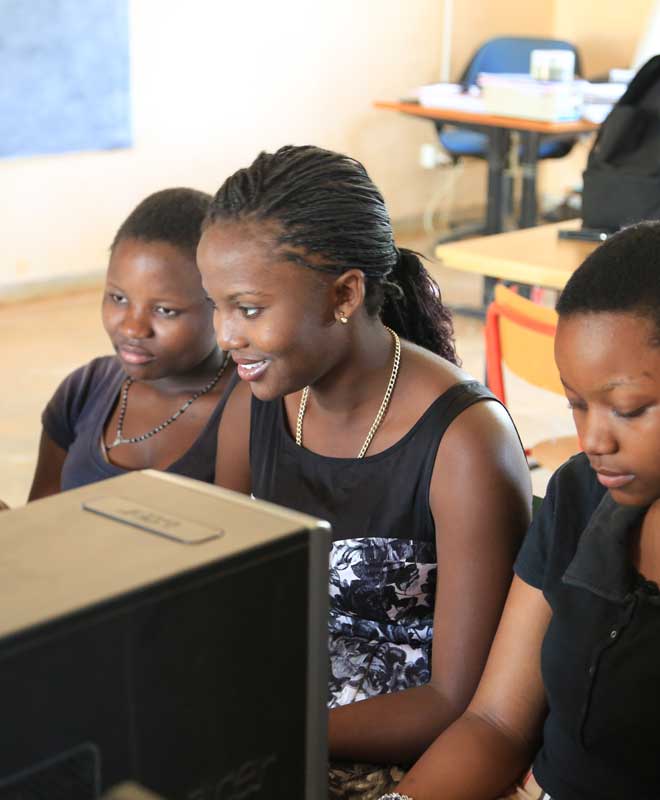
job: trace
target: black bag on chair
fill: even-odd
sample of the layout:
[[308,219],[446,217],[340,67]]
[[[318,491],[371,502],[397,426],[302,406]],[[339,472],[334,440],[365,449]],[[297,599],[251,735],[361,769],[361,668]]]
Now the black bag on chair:
[[582,213],[584,227],[610,231],[644,219],[660,219],[660,56],[654,56],[636,74],[626,91],[603,122],[589,156],[584,178]]

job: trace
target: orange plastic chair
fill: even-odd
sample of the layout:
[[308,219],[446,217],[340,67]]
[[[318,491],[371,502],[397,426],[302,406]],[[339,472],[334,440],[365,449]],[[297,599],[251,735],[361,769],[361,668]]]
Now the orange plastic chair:
[[[495,286],[495,300],[488,306],[485,330],[487,383],[492,392],[506,405],[506,397],[503,372],[504,364],[515,374],[532,385],[563,395],[564,391],[554,359],[553,345],[557,322],[557,315],[555,310],[538,305],[501,284]],[[534,446],[533,452],[526,450],[532,467],[538,465],[552,469],[558,466],[581,449],[576,435],[547,440]]]

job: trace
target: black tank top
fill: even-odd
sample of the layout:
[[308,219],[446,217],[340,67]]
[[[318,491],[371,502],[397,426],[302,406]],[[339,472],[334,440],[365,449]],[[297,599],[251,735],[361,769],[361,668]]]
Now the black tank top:
[[481,400],[497,400],[489,390],[477,381],[455,384],[437,398],[405,436],[384,451],[361,459],[329,457],[317,454],[297,445],[289,430],[282,399],[264,402],[252,397],[251,414],[250,455],[253,493],[255,497],[289,507],[329,521],[333,530],[333,540],[377,537],[435,542],[435,528],[429,501],[429,489],[438,446],[447,427],[463,410]]

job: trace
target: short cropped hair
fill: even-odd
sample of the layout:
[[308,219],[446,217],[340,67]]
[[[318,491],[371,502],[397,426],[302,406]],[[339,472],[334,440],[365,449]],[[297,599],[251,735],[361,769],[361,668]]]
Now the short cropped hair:
[[159,241],[167,242],[177,247],[195,259],[197,246],[201,235],[201,227],[212,199],[211,195],[193,189],[180,187],[162,190],[148,196],[133,210],[119,228],[111,244],[111,252],[120,241],[131,238],[148,242]]
[[590,254],[568,281],[557,302],[556,309],[560,317],[579,313],[614,312],[626,312],[651,319],[656,327],[660,344],[660,221],[645,221],[623,229],[612,236]]

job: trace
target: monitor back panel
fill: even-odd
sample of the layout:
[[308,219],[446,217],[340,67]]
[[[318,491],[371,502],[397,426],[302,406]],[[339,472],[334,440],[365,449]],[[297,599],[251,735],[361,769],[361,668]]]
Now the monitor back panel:
[[[311,619],[310,584],[328,585],[321,573],[310,580],[310,567],[322,571],[325,536],[292,517],[288,531],[251,539],[249,548],[235,548],[167,573],[92,603],[86,603],[0,638],[0,800],[50,799],[92,800],[122,781],[131,780],[169,800],[221,800],[225,798],[305,797],[322,782],[323,680],[309,673],[323,662],[318,637],[325,638],[325,625]],[[116,569],[111,561],[97,564],[98,573]],[[320,773],[310,779],[309,768]]]

